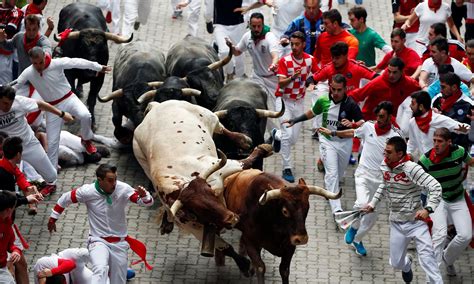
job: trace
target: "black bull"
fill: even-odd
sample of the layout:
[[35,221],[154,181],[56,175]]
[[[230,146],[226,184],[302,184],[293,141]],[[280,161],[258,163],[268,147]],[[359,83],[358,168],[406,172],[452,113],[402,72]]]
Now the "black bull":
[[[246,135],[252,139],[253,145],[249,148],[251,149],[263,143],[267,118],[274,118],[282,116],[285,110],[283,105],[281,112],[268,111],[267,102],[267,95],[265,91],[261,86],[249,79],[238,79],[232,81],[220,90],[214,111],[224,126],[231,131],[242,133]],[[240,149],[230,142],[227,137],[221,135],[214,138],[217,148],[224,152],[226,156],[232,159],[243,159],[249,154]],[[260,159],[251,167],[262,169],[264,160]]]
[[[65,57],[76,58],[81,58],[96,62],[103,65],[107,65],[109,58],[109,54],[107,40],[112,40],[117,43],[123,43],[130,42],[133,36],[129,39],[124,38],[107,32],[106,22],[101,10],[96,6],[84,3],[72,3],[63,8],[60,12],[58,26],[58,32],[60,33],[67,29],[73,30],[67,37],[65,36],[59,38],[55,36],[55,40],[60,41],[61,45],[61,50],[60,54]],[[82,88],[82,84],[90,82],[90,91],[87,100],[87,106],[92,115],[93,125],[95,121],[94,110],[97,97],[104,81],[104,74],[89,70],[72,69],[64,71],[73,91],[77,93]],[[77,88],[76,90],[75,80],[77,79]]]
[[166,78],[165,65],[165,55],[153,45],[140,41],[136,41],[121,47],[118,52],[114,63],[113,78],[113,90],[112,94],[98,98],[100,102],[106,102],[113,99],[112,110],[113,115],[112,120],[115,128],[114,134],[119,140],[131,138],[131,133],[127,134],[127,130],[122,127],[122,120],[123,116],[129,119],[136,128],[143,120],[144,116],[144,111],[147,105],[139,99],[143,94],[151,90],[158,85],[157,81],[161,81]]

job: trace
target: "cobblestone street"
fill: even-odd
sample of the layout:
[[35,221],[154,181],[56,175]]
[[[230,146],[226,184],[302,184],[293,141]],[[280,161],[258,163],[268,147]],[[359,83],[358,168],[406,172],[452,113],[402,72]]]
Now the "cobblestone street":
[[[306,226],[309,236],[308,244],[297,248],[291,264],[290,283],[402,283],[401,273],[391,268],[388,261],[389,229],[386,204],[377,209],[382,212],[376,225],[363,242],[369,254],[365,257],[356,256],[352,247],[345,244],[343,232],[336,232],[328,201],[318,196],[311,196]],[[147,258],[154,269],[148,272],[142,264],[133,266],[137,274],[132,283],[257,283],[256,278],[245,278],[231,259],[226,257],[226,266],[217,267],[213,258],[200,257],[200,244],[194,237],[181,233],[176,226],[170,235],[160,235],[157,219],[157,205],[149,209],[132,205],[128,208],[128,224],[129,234],[145,242],[148,248]],[[32,217],[27,215],[27,210],[23,208],[17,210],[16,222],[31,246],[26,255],[30,271],[30,280],[33,280],[32,267],[38,258],[70,247],[85,247],[88,233],[88,224],[85,205],[73,205],[66,209],[57,223],[58,231],[51,235],[46,228],[50,212],[61,193],[95,180],[96,164],[63,169],[59,174],[58,191],[39,205],[38,214]],[[166,53],[172,44],[183,38],[187,34],[186,13],[183,19],[171,20],[170,0],[153,0],[149,21],[136,32],[133,40],[142,40],[152,43]],[[311,139],[311,122],[305,122],[298,142],[293,150],[295,164],[294,173],[296,178],[304,178],[308,184],[323,186],[323,175],[317,171],[316,162],[319,155],[319,142]],[[119,179],[133,186],[140,185],[148,186],[148,181],[130,149],[122,151],[113,150],[111,157],[102,161],[117,165]],[[390,0],[365,0],[364,5],[368,12],[368,26],[378,31],[388,43],[392,24]],[[474,283],[474,250],[470,249],[463,253],[455,264],[459,276],[449,278],[444,275],[446,283]],[[111,118],[111,102],[103,104],[98,102],[96,107],[97,133],[113,138],[113,128]],[[343,186],[342,204],[344,209],[351,209],[355,200],[354,179],[355,166],[349,166]],[[266,265],[266,282],[271,283],[280,283],[279,265],[280,259],[264,251],[263,258]],[[72,1],[60,0],[49,0],[45,16],[52,16],[57,24],[59,10]],[[265,171],[281,174],[281,159],[278,153],[265,160]],[[425,276],[416,258],[414,262],[414,283],[425,283]],[[223,236],[238,249],[239,230],[226,231]],[[340,9],[344,22],[348,22],[347,10],[354,5],[352,0],[345,0],[350,3],[338,6],[337,1],[333,0],[335,7]],[[100,95],[112,92],[112,75],[108,74]],[[204,20],[201,16],[199,31],[204,39],[211,41],[211,36],[205,32]],[[110,55],[109,65],[113,65],[118,45],[110,44]],[[130,251],[129,260],[136,260],[137,256]],[[252,68],[248,63],[246,72],[249,76]],[[82,1],[95,4],[95,0]],[[269,14],[265,8],[265,15]]]

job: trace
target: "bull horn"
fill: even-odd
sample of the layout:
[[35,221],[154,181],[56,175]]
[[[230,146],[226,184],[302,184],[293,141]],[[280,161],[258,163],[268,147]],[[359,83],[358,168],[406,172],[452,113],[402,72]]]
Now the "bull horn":
[[170,211],[173,217],[175,217],[177,212],[183,207],[183,204],[182,203],[179,199],[175,201],[172,205],[170,209]]
[[157,91],[158,90],[150,90],[141,95],[137,100],[137,102],[141,104],[152,99],[156,95]]
[[258,116],[262,118],[266,117],[271,118],[276,118],[280,117],[284,114],[285,110],[285,105],[283,101],[282,102],[282,107],[280,111],[279,112],[275,111],[271,111],[262,109],[256,109],[256,112]]
[[106,32],[104,33],[107,40],[111,40],[118,44],[124,43],[128,43],[132,41],[133,37],[133,32],[131,35],[128,39],[122,36],[117,35],[109,32]]
[[314,194],[322,196],[328,199],[339,199],[342,195],[342,190],[341,190],[336,194],[337,193],[333,193],[322,188],[317,186],[308,186],[308,187],[310,194]]
[[[79,38],[80,32],[81,31],[73,31],[69,33],[67,38],[65,39],[75,39]],[[56,33],[55,35],[54,33],[54,40],[57,42],[61,41],[62,38],[61,37],[57,37]]]
[[116,98],[122,97],[123,95],[123,89],[120,89],[113,91],[111,94],[104,97],[102,97],[98,96],[98,100],[102,103],[104,103]]
[[229,52],[227,56],[221,60],[218,61],[210,64],[209,66],[208,64],[208,68],[212,70],[216,70],[221,67],[225,65],[230,62],[231,59],[233,54],[232,55],[232,50],[233,49],[229,48]]
[[190,88],[183,88],[182,91],[182,95],[187,96],[199,96],[201,93],[202,92],[196,89]]
[[153,82],[148,82],[147,84],[148,86],[153,88],[153,87],[157,88],[163,85],[164,82],[162,81],[151,81]]
[[269,201],[271,200],[280,198],[281,194],[281,189],[273,189],[270,184],[269,187],[272,189],[270,190],[265,191],[265,192],[259,199],[259,203],[260,205],[264,205]]
[[214,112],[215,115],[220,119],[221,119],[225,118],[228,112],[227,110],[222,110]]
[[220,169],[225,166],[226,162],[227,162],[227,158],[226,156],[221,150],[217,149],[218,155],[218,156],[221,160],[215,165],[211,166],[208,170],[203,173],[201,177],[205,180],[212,174]]

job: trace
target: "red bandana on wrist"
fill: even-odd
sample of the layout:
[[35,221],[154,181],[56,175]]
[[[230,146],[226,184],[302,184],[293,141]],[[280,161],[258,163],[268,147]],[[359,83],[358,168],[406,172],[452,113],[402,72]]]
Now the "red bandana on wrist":
[[38,14],[42,15],[42,10],[36,5],[32,3],[28,5],[26,9],[25,16],[25,17],[31,14]]
[[450,149],[448,146],[447,149],[442,153],[438,155],[436,154],[434,149],[431,150],[429,155],[429,159],[435,164],[441,162],[442,160],[450,155]]
[[442,4],[442,0],[439,0],[437,4],[434,3],[434,0],[428,0],[428,6],[430,9],[434,9],[435,14],[440,8]]
[[441,98],[441,103],[440,107],[442,112],[447,112],[451,109],[458,99],[462,96],[462,93],[459,89],[457,92],[446,98]]
[[26,53],[28,53],[30,49],[31,49],[36,46],[38,41],[39,41],[40,35],[39,33],[36,35],[34,39],[29,42],[27,42],[26,33],[24,35],[23,41],[23,45]]
[[432,118],[432,111],[431,109],[428,113],[423,116],[414,117],[417,125],[422,132],[427,133],[428,133],[430,127],[430,123]]
[[388,167],[390,167],[392,169],[401,164],[410,160],[410,159],[408,155],[404,155],[400,160],[392,163],[388,162],[386,158],[384,160]]

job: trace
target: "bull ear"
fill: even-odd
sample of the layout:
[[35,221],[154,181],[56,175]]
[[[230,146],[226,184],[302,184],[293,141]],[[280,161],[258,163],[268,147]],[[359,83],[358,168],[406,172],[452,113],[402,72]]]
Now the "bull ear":
[[260,205],[264,205],[269,201],[273,199],[277,199],[280,198],[281,194],[281,189],[273,189],[270,184],[269,187],[272,189],[270,190],[266,190],[264,194],[259,198],[259,203]]
[[285,105],[283,101],[282,102],[282,108],[279,112],[266,110],[260,109],[256,109],[257,114],[259,117],[263,117],[276,118],[280,117],[284,114],[285,110]]
[[304,186],[306,185],[306,183],[304,179],[302,178],[301,178],[298,180],[298,184]]
[[310,194],[314,194],[322,196],[328,199],[339,199],[342,195],[342,189],[336,194],[328,191],[320,187],[316,186],[308,186],[308,187]]
[[177,212],[183,207],[183,204],[182,203],[179,199],[175,201],[172,205],[170,209],[170,211],[173,217],[175,217]]

